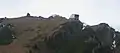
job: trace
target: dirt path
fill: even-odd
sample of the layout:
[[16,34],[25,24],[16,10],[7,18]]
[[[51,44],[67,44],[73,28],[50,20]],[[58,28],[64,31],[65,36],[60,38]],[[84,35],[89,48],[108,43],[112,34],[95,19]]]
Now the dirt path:
[[0,53],[25,53],[25,52],[21,46],[13,43],[8,45],[2,46],[0,46]]

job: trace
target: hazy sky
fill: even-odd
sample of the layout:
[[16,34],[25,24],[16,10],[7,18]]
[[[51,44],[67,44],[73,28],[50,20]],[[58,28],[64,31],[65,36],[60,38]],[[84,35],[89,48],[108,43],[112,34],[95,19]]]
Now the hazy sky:
[[58,14],[60,15],[68,18],[72,13],[76,13],[80,15],[80,19],[81,21],[91,25],[97,24],[101,22],[105,22],[112,26],[113,27],[117,29],[120,28],[120,0],[0,0],[0,17],[17,17],[21,16],[26,15],[27,12],[30,12],[31,15],[33,15],[47,17],[53,14]]

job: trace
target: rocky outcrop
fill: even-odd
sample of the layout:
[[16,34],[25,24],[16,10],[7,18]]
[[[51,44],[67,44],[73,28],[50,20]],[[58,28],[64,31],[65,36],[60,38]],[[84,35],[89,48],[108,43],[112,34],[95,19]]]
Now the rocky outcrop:
[[[51,32],[49,35],[47,35],[44,41],[44,43],[47,49],[43,49],[45,50],[49,50],[50,49],[55,52],[52,53],[112,53],[113,51],[113,49],[111,49],[114,39],[113,38],[114,34],[114,30],[107,24],[106,23],[102,23],[98,25],[92,26],[88,26],[90,25],[85,26],[85,28],[83,27],[83,23],[77,20],[73,20],[75,21],[69,21],[60,25],[61,26]],[[38,46],[39,45],[40,47],[39,43],[38,45],[35,46]]]
[[27,17],[31,16],[30,13],[27,13],[26,17],[27,15]]

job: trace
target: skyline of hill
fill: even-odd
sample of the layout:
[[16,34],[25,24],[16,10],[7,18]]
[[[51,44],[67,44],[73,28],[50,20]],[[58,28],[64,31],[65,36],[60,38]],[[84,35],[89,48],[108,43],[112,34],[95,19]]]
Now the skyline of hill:
[[[120,31],[120,25],[119,24],[115,24],[111,23],[106,20],[105,22],[104,19],[98,22],[98,20],[93,21],[96,23],[88,23],[90,22],[94,22],[92,21],[85,21],[88,19],[84,20],[83,20],[81,16],[80,19],[78,19],[85,23],[89,25],[96,25],[100,23],[107,23],[112,27],[116,29],[116,31]],[[34,16],[30,14],[31,16],[29,17],[36,18],[41,18],[46,19],[52,16],[56,16],[55,15],[62,17],[66,19],[69,19],[70,17],[71,16],[67,17],[66,17],[56,14],[51,15],[47,17],[39,16]],[[12,17],[13,18],[19,18],[26,17],[28,15],[23,15],[25,16]],[[7,18],[11,19],[12,18],[6,17],[1,17],[0,19]]]

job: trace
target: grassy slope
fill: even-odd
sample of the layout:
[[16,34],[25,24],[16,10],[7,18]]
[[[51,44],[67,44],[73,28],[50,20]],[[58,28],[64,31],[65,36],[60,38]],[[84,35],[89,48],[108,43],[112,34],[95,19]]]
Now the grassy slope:
[[[15,45],[13,44],[18,45],[19,45],[18,48],[19,50],[19,47],[26,48],[24,46],[29,44],[30,43],[35,44],[33,43],[39,40],[43,37],[49,34],[51,31],[52,30],[57,26],[60,26],[58,25],[66,21],[66,19],[62,20],[60,19],[62,18],[57,18],[54,20],[38,20],[35,18],[36,19],[32,18],[19,18],[17,19],[13,19],[5,21],[4,23],[10,23],[14,25],[15,25],[15,30],[14,28],[15,34],[15,35],[17,38],[18,39],[14,40],[15,41],[11,44]],[[4,52],[7,51],[8,51],[10,50],[6,47]],[[12,50],[13,52],[15,51],[13,50]],[[1,45],[0,48],[1,50]]]

